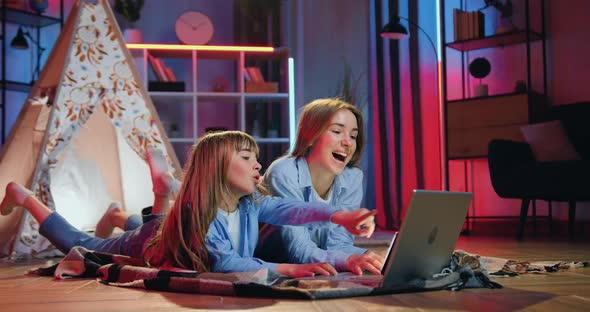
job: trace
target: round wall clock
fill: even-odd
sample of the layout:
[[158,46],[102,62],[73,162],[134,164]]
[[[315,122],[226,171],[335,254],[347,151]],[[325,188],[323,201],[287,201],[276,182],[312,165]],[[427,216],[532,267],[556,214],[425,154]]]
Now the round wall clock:
[[200,12],[194,11],[187,11],[178,17],[175,24],[175,31],[178,38],[182,43],[195,45],[206,44],[210,41],[214,33],[214,27],[210,18],[206,15]]

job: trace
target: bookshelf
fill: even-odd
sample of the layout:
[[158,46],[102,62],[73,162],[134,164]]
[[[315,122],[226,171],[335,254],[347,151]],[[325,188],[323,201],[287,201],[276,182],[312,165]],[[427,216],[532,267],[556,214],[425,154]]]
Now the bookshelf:
[[[456,9],[465,10],[466,4],[464,0],[453,3],[459,5],[446,7],[444,1],[440,2],[441,22],[441,36],[443,40],[442,63],[442,98],[445,109],[447,142],[446,160],[478,158],[485,158],[487,154],[487,144],[493,139],[503,139],[522,140],[520,133],[520,126],[540,120],[548,104],[546,93],[547,87],[546,68],[544,0],[529,0],[514,2],[514,10],[523,18],[516,23],[514,31],[496,34],[489,24],[480,34],[465,40],[455,40],[456,33],[454,17],[452,11]],[[505,68],[501,76],[511,80],[512,84],[496,83],[495,91],[486,96],[480,97],[473,96],[470,89],[475,82],[469,80],[468,64],[475,58],[493,56],[492,68]],[[519,80],[525,82],[526,88],[523,92],[515,92],[513,85]],[[490,8],[485,11],[485,19],[493,19],[498,12]],[[501,66],[512,62],[520,66],[522,70]],[[519,57],[518,61],[512,60],[515,56]]]
[[486,36],[487,37],[452,42],[447,44],[448,47],[462,52],[473,51],[481,49],[501,47],[525,43],[528,41],[532,42],[542,40],[543,36],[537,32],[529,31],[516,31],[510,33]]
[[[264,170],[273,160],[287,152],[295,138],[295,115],[293,93],[293,60],[289,58],[289,51],[285,48],[262,47],[155,44],[126,44],[135,58],[145,84],[181,163],[185,162],[187,152],[194,142],[208,130],[215,129],[242,130],[255,137],[261,149],[260,160]],[[150,81],[158,80],[149,60],[150,56],[158,58],[173,70],[178,82],[184,83],[184,91],[149,90]],[[276,89],[264,92],[248,92],[245,79],[245,71],[248,66],[260,66],[266,83],[276,84]],[[224,90],[220,91],[213,86],[221,80],[225,81]]]
[[[510,31],[500,32],[498,19],[500,12],[491,8],[484,10],[486,23],[482,32],[461,40],[457,40],[453,10],[458,9],[466,12],[481,8],[483,2],[461,1],[440,1],[439,8],[441,25],[440,34],[442,41],[441,62],[442,72],[441,93],[444,110],[445,141],[446,145],[444,159],[446,185],[452,191],[454,186],[462,191],[473,192],[474,196],[471,210],[468,214],[465,234],[471,231],[473,220],[480,218],[508,218],[512,216],[489,214],[484,211],[477,212],[479,191],[487,184],[476,178],[475,168],[487,168],[488,144],[492,139],[523,140],[520,130],[521,126],[540,121],[544,118],[549,102],[547,95],[547,75],[545,19],[545,0],[531,0],[513,1],[513,27]],[[485,84],[490,84],[490,92],[484,96],[477,96],[470,91],[478,83],[476,78],[470,79],[468,67],[472,60],[483,57],[491,61],[492,75],[483,79]],[[451,180],[449,167],[452,167],[453,179]],[[522,81],[525,87],[517,86]]]

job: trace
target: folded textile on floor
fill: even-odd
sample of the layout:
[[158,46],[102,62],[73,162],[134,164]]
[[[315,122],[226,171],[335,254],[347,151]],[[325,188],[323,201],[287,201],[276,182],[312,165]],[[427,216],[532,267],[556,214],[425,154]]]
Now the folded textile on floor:
[[164,269],[146,266],[143,260],[120,255],[116,255],[91,251],[81,247],[75,247],[58,263],[49,267],[33,270],[29,273],[46,276],[53,276],[60,279],[75,277],[95,277],[104,284],[122,287],[134,287],[152,290],[234,296],[321,299],[387,294],[446,289],[457,290],[466,287],[500,288],[500,285],[489,280],[486,272],[479,263],[479,258],[471,255],[454,253],[450,266],[429,280],[416,279],[401,287],[391,288],[373,287],[350,281],[293,279],[265,269],[252,272],[230,273],[204,273],[176,268]]
[[533,261],[535,262],[514,260],[492,257],[487,257],[469,253],[462,250],[456,250],[453,257],[458,261],[460,266],[476,266],[487,273],[488,277],[506,277],[515,276],[523,274],[542,274],[576,269],[590,266],[590,261]]

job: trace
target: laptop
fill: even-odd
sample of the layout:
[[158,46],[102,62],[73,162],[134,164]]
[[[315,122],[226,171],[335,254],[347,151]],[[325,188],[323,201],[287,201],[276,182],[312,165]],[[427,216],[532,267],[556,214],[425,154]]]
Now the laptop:
[[462,228],[472,197],[472,193],[422,190],[414,190],[404,219],[400,230],[391,240],[382,271],[382,275],[374,275],[368,274],[360,276],[348,272],[340,273],[335,276],[317,276],[305,279],[350,281],[376,287],[392,288],[406,285],[408,281],[418,278],[425,279],[431,279],[434,274],[440,273],[443,268],[449,265],[451,257]]

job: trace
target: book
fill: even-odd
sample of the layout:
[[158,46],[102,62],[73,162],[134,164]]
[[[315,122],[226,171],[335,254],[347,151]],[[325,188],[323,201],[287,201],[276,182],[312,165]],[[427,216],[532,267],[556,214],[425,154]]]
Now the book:
[[476,34],[477,38],[481,38],[485,37],[485,16],[482,12],[478,11],[477,10],[476,25],[476,30],[477,28]]
[[478,12],[473,11],[471,12],[469,12],[469,39],[472,39],[477,38],[476,31],[476,13]]
[[469,34],[470,36],[469,29],[469,17],[468,12],[462,11],[460,15],[461,21],[461,32],[460,37],[461,40],[465,40],[469,39]]
[[165,67],[160,59],[151,55],[148,55],[148,58],[151,65],[158,80],[163,81],[169,81],[168,77],[166,73]]
[[176,80],[176,79],[175,75],[170,67],[166,66],[165,67],[165,73],[167,77],[168,81],[175,82]]
[[454,10],[453,8],[453,13],[454,39],[455,41],[459,41],[460,39],[460,15],[460,10],[455,8]]
[[246,67],[246,70],[248,73],[252,82],[263,82],[265,81],[263,77],[259,68],[254,66],[250,67]]
[[9,8],[21,10],[23,10],[25,9],[25,5],[24,1],[16,0],[6,0],[6,7]]
[[469,39],[471,36],[470,22],[470,13],[459,9],[454,9],[453,13],[454,25],[454,29],[455,41],[460,41]]

